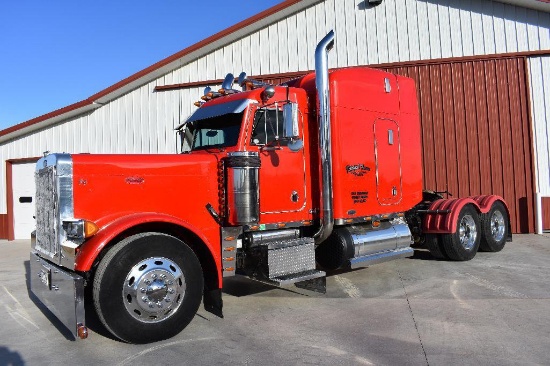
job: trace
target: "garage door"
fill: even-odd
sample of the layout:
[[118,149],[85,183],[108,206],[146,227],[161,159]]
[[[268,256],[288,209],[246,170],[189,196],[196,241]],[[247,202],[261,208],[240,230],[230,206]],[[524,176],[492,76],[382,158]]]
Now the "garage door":
[[12,171],[13,206],[13,215],[14,239],[29,239],[31,233],[34,229],[35,225],[35,221],[34,217],[35,211],[35,178],[34,180],[35,163],[27,163],[23,164],[12,164]]

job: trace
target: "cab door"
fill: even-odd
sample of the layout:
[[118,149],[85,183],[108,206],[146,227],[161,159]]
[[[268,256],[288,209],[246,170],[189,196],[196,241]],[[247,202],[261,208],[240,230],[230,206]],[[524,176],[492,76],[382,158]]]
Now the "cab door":
[[[281,104],[276,103],[273,105],[257,109],[254,115],[254,120],[250,140],[251,149],[258,150],[261,161],[261,166],[259,171],[260,193],[260,223],[266,223],[286,222],[299,220],[297,214],[304,210],[306,205],[306,165],[304,147],[293,153],[288,146],[288,141],[282,139],[284,123]],[[300,129],[303,130],[303,123],[300,123]],[[299,135],[303,136],[302,130]]]

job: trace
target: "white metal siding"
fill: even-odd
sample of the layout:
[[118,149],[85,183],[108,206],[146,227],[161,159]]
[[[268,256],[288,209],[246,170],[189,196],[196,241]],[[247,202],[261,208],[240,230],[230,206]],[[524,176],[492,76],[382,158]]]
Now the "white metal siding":
[[537,189],[543,196],[550,196],[550,93],[549,89],[550,81],[550,56],[544,57],[529,58],[530,89],[531,97],[531,112],[533,123],[533,131],[535,154]]
[[[154,86],[223,78],[227,72],[239,73],[243,71],[253,75],[309,70],[314,68],[314,50],[318,41],[332,28],[336,31],[335,49],[329,59],[329,67],[337,67],[428,59],[550,49],[550,14],[491,1],[469,0],[386,0],[381,5],[371,8],[362,1],[352,0],[326,0],[257,31],[169,73],[114,100],[89,113],[0,145],[0,161],[14,158],[40,156],[43,151],[80,153],[173,153],[176,147],[173,129],[196,108],[191,104],[202,95],[202,87],[153,93]],[[3,163],[0,172],[0,192],[5,192],[5,167]],[[0,194],[0,213],[6,213],[5,194]]]

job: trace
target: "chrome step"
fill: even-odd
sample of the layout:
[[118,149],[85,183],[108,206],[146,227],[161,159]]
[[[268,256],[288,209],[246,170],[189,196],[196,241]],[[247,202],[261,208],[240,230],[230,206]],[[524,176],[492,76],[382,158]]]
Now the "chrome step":
[[251,279],[274,286],[281,287],[287,287],[293,285],[300,289],[326,294],[326,274],[324,271],[314,270],[309,270],[298,273],[276,277],[270,279],[259,277],[250,277]]
[[298,282],[301,282],[318,278],[325,277],[326,275],[325,271],[313,270],[304,271],[299,273],[292,274],[271,278],[270,277],[269,281],[278,286],[284,286],[294,284]]

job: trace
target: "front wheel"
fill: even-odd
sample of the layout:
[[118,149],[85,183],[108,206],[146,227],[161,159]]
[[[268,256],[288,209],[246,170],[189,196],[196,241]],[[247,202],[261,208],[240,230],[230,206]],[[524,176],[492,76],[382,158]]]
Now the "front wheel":
[[458,219],[457,227],[455,232],[450,234],[443,234],[442,237],[445,253],[451,260],[460,261],[467,261],[473,259],[479,249],[480,241],[480,227],[479,216],[474,207],[470,205],[466,205],[461,210]]
[[482,234],[480,246],[481,250],[489,252],[497,252],[503,250],[509,234],[509,219],[507,211],[502,202],[496,201],[492,206],[489,212],[481,217],[481,230]]
[[171,236],[159,233],[143,233],[126,238],[109,250],[98,266],[93,283],[93,296],[95,308],[102,323],[117,338],[130,343],[147,343],[169,338],[177,334],[187,326],[194,316],[200,304],[203,287],[203,279],[201,266],[194,252],[180,240]]

